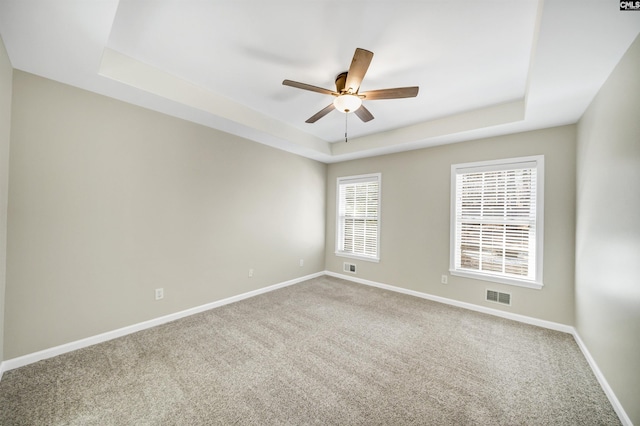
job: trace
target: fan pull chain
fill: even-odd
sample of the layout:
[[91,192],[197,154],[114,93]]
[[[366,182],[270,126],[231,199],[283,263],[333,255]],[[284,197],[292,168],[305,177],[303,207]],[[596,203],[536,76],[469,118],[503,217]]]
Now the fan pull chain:
[[349,142],[348,141],[347,131],[348,129],[347,125],[348,121],[347,119],[349,114],[347,113],[345,113],[345,143]]

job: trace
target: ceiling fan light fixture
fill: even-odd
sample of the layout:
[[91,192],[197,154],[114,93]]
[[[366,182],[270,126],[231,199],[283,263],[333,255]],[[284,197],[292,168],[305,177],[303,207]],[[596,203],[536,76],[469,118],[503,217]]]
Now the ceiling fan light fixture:
[[417,97],[419,86],[382,89],[359,93],[360,86],[373,56],[373,52],[360,48],[356,48],[349,70],[338,74],[335,80],[336,91],[286,79],[282,81],[283,85],[314,92],[334,96],[333,102],[306,120],[305,123],[314,123],[335,109],[345,114],[345,121],[348,113],[355,112],[357,117],[364,123],[371,121],[374,117],[368,109],[362,105],[362,100],[395,99]]
[[343,113],[347,113],[356,111],[362,104],[362,99],[355,95],[349,94],[343,94],[336,97],[333,102],[335,108],[339,111]]

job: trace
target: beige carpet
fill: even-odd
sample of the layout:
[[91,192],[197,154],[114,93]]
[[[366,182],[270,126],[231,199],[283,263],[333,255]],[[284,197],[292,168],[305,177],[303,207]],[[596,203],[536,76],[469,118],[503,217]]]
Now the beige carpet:
[[523,324],[328,277],[321,277],[141,332],[6,372],[0,384],[0,425],[302,425],[606,425],[621,424],[571,335]]

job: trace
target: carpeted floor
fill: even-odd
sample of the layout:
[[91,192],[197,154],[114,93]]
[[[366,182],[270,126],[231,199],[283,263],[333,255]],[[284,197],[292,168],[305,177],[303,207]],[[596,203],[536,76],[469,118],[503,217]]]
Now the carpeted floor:
[[614,425],[620,422],[575,342],[570,335],[328,277],[321,277],[124,337],[6,372],[0,384],[0,425],[299,425],[303,424],[342,425]]

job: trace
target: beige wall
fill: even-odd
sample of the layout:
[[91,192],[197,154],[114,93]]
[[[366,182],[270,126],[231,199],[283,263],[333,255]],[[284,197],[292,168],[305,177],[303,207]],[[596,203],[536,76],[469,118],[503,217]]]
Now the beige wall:
[[[5,360],[324,270],[325,200],[326,165],[220,132],[15,70],[14,74],[9,201],[5,340]],[[164,288],[165,300],[154,301],[154,288]],[[248,278],[248,268],[254,268],[254,278]]]
[[[561,127],[431,148],[329,165],[327,187],[327,216],[326,261],[327,270],[342,274],[342,262],[351,260],[335,255],[335,196],[336,177],[375,172],[382,172],[382,199],[381,214],[380,263],[354,260],[358,267],[357,277],[457,300],[569,325],[573,324],[573,288],[575,192],[575,126]],[[450,168],[452,164],[503,158],[526,156],[545,154],[545,222],[544,289],[537,290],[451,276],[447,285],[440,284],[441,274],[448,274],[449,260]],[[486,288],[512,293],[512,306],[507,307],[484,301]]]
[[[0,38],[0,360],[8,359],[326,269],[341,273],[343,260],[358,264],[358,277],[497,309],[575,326],[632,421],[639,425],[640,329],[640,227],[637,222],[640,205],[640,81],[636,76],[640,61],[640,40],[636,40],[578,124],[336,164],[324,165],[213,130],[13,70]],[[544,153],[546,165],[544,289],[534,290],[449,276],[449,285],[440,285],[440,276],[448,271],[450,164]],[[338,176],[382,172],[382,227],[380,264],[335,257],[335,181]],[[513,293],[513,306],[505,307],[483,301],[486,287]],[[166,296],[163,301],[153,301],[153,289],[163,286]],[[253,278],[246,277],[248,268],[256,270]],[[12,158],[8,164],[10,134]]]
[[640,426],[640,185],[640,77],[640,37],[632,45],[600,91],[578,124],[576,267],[576,329],[633,423]]
[[9,166],[10,129],[11,115],[12,85],[12,76],[13,70],[2,40],[0,37],[0,362],[4,360],[3,349],[4,323],[5,295],[6,269],[6,237]]

